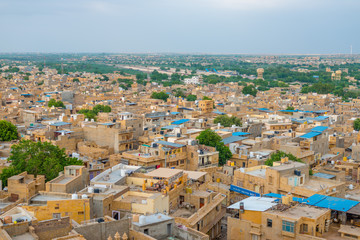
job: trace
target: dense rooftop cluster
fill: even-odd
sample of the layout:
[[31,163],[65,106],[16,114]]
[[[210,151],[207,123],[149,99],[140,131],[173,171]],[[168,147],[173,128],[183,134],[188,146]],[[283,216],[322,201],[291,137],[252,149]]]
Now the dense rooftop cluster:
[[64,56],[48,55],[48,64],[44,66],[43,59],[26,55],[0,56],[0,95],[1,99],[0,124],[0,177],[2,184],[0,195],[0,239],[91,239],[200,239],[360,239],[360,100],[357,88],[359,81],[359,59],[355,56],[265,56],[167,55],[103,55],[89,54],[81,56],[66,55],[66,60],[60,61]]

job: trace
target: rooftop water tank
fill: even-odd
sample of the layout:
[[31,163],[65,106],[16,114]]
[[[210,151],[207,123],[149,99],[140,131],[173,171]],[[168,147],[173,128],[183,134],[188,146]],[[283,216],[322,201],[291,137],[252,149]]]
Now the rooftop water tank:
[[94,193],[94,188],[92,187],[88,187],[88,193]]
[[75,193],[73,194],[72,195],[72,199],[78,199],[78,195]]
[[139,224],[141,224],[142,225],[146,223],[146,217],[143,215],[142,214],[139,218]]

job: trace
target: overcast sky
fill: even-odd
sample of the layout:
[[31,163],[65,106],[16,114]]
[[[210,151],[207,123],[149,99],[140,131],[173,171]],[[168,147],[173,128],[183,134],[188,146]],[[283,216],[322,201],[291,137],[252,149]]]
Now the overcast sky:
[[360,53],[360,0],[101,0],[0,0],[0,52],[144,52],[211,53],[252,53],[256,54],[321,53],[349,53],[352,44],[354,53]]

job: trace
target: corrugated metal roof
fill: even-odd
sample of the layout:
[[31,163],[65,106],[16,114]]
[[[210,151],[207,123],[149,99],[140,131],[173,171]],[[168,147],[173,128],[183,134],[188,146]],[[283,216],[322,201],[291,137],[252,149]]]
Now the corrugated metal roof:
[[350,209],[347,213],[353,214],[356,215],[360,215],[360,204],[358,204],[356,205]]
[[60,126],[71,125],[71,123],[65,122],[56,122],[49,125],[54,126]]
[[246,139],[247,139],[247,137],[231,136],[229,137],[222,140],[222,141],[225,145],[231,143],[239,141]]
[[182,119],[172,122],[173,125],[179,125],[184,123],[190,121],[190,119]]
[[166,146],[170,146],[179,148],[184,146],[186,145],[174,143],[165,141],[157,141],[154,143],[160,144]]
[[314,131],[307,133],[299,137],[302,138],[312,138],[321,134],[321,132],[312,132]]
[[313,128],[312,127],[311,131],[316,132],[322,132],[326,130],[327,129],[329,128],[325,126],[318,126]]
[[213,113],[221,115],[225,115],[226,114],[218,110],[214,110],[216,111],[213,111]]
[[319,116],[312,119],[315,119],[313,120],[320,121],[326,120],[330,117],[326,116]]
[[320,173],[316,173],[312,175],[318,177],[322,178],[331,179],[337,177],[334,175],[323,173],[322,173],[318,172]]
[[250,133],[244,132],[234,132],[233,131],[232,136],[239,136],[250,135]]
[[[265,197],[268,197],[280,199],[285,195],[273,193],[270,193],[262,195]],[[293,197],[293,201],[295,201],[301,203],[305,202],[306,200],[305,198]]]
[[262,197],[251,197],[244,199],[236,203],[235,203],[228,207],[228,209],[240,209],[240,203],[243,203],[244,205],[244,210],[254,211],[258,211],[262,212],[265,211],[278,204],[279,203],[276,203],[274,199]]
[[318,207],[327,208],[332,210],[346,212],[348,211],[359,203],[360,202],[356,201],[340,198],[322,195],[318,194],[314,194],[305,201],[306,204]]

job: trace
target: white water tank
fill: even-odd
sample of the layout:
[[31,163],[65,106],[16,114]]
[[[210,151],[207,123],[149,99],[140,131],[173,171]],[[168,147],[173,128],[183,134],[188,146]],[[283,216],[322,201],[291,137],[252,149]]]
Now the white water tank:
[[87,199],[89,197],[85,194],[83,194],[82,197],[82,199]]
[[146,223],[146,217],[144,215],[140,215],[139,220],[139,224],[143,225],[144,224]]
[[78,195],[75,193],[73,194],[72,195],[72,199],[78,199]]
[[88,187],[88,193],[94,193],[94,188],[92,187]]
[[121,169],[120,171],[120,175],[123,177],[125,177],[126,173],[126,170],[125,169]]
[[350,184],[349,187],[350,190],[353,190],[354,188],[353,184]]

